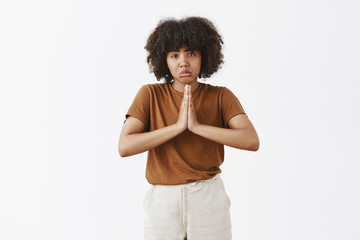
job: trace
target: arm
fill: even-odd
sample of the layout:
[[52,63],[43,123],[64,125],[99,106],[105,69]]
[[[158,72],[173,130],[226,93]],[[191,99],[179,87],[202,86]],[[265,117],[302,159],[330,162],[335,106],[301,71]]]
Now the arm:
[[145,132],[145,126],[143,122],[138,119],[133,117],[129,117],[125,122],[120,135],[118,146],[118,150],[121,157],[125,157],[137,154],[154,148],[168,141],[183,132],[187,127],[187,114],[188,97],[184,93],[184,97],[181,104],[180,108],[178,121],[174,124],[167,126],[163,128],[148,132]]
[[257,151],[259,148],[259,140],[258,136],[254,127],[248,118],[245,114],[239,114],[235,116],[230,119],[228,124],[230,128],[223,128],[217,127],[201,124],[197,121],[196,114],[191,98],[191,91],[186,91],[187,95],[189,95],[188,122],[188,126],[189,130],[198,135],[218,143],[240,149],[253,151]]
[[149,132],[144,132],[145,126],[141,121],[136,118],[129,117],[126,121],[121,132],[118,146],[118,150],[121,157],[125,157],[140,153],[151,149],[156,147],[165,142],[171,139],[182,132],[175,124],[159,129]]
[[255,129],[250,121],[245,114],[239,114],[230,119],[229,124],[230,129],[217,127],[201,124],[194,126],[190,131],[196,134],[208,139],[216,142],[222,144],[236,148],[245,150],[256,151],[259,149],[259,141],[258,136]]

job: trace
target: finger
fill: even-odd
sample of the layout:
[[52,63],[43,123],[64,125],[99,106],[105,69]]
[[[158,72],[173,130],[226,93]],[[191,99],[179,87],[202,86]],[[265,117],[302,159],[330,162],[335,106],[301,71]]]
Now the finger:
[[186,92],[187,94],[186,88],[187,90],[186,84],[184,88],[183,100],[186,99]]
[[187,85],[187,94],[189,102],[188,102],[190,105],[191,93],[191,85]]
[[187,97],[188,99],[186,92],[186,88],[185,86],[184,91],[183,98],[181,103],[181,107],[185,107],[186,108],[188,104]]
[[190,116],[192,109],[192,102],[191,91],[189,91],[188,96],[188,116]]
[[189,110],[189,113],[192,114],[194,110],[193,108],[193,104],[191,95],[189,95],[189,104],[188,102],[189,108],[188,106]]
[[189,99],[188,95],[186,91],[187,87],[185,85],[184,100],[184,110],[187,115],[187,112],[189,103]]
[[193,103],[192,102],[192,96],[191,85],[189,85],[188,92],[189,100],[189,104]]
[[188,95],[185,95],[184,109],[187,110],[189,103],[189,99]]

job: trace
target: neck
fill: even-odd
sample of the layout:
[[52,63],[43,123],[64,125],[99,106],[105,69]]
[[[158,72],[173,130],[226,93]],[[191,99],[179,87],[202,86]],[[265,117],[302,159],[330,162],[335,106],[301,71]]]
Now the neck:
[[[184,92],[184,89],[186,84],[181,83],[177,82],[175,82],[175,81],[171,83],[172,87],[177,91],[180,92]],[[199,82],[197,81],[193,81],[195,82],[188,83],[188,85],[191,85],[191,90],[192,92],[196,90],[199,86]]]

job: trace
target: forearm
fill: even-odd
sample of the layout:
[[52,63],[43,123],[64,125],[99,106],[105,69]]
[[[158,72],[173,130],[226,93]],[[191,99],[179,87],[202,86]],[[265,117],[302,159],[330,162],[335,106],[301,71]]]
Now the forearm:
[[174,124],[163,128],[148,132],[136,133],[125,135],[120,137],[119,146],[119,152],[122,157],[130,156],[136,154],[141,153],[154,148],[170,140],[182,132],[183,130],[180,129]]
[[242,128],[232,129],[216,127],[208,125],[200,124],[191,130],[193,133],[218,143],[240,149],[253,151],[257,151],[259,147],[259,140],[256,132],[254,129],[246,128]]

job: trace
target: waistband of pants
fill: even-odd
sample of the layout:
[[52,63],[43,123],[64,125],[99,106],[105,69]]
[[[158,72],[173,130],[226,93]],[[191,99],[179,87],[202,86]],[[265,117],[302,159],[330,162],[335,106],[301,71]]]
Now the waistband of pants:
[[210,184],[216,181],[221,180],[220,173],[219,173],[213,177],[209,179],[203,180],[199,180],[192,182],[183,184],[171,185],[151,185],[155,187],[173,188],[194,187],[192,186],[203,185]]

